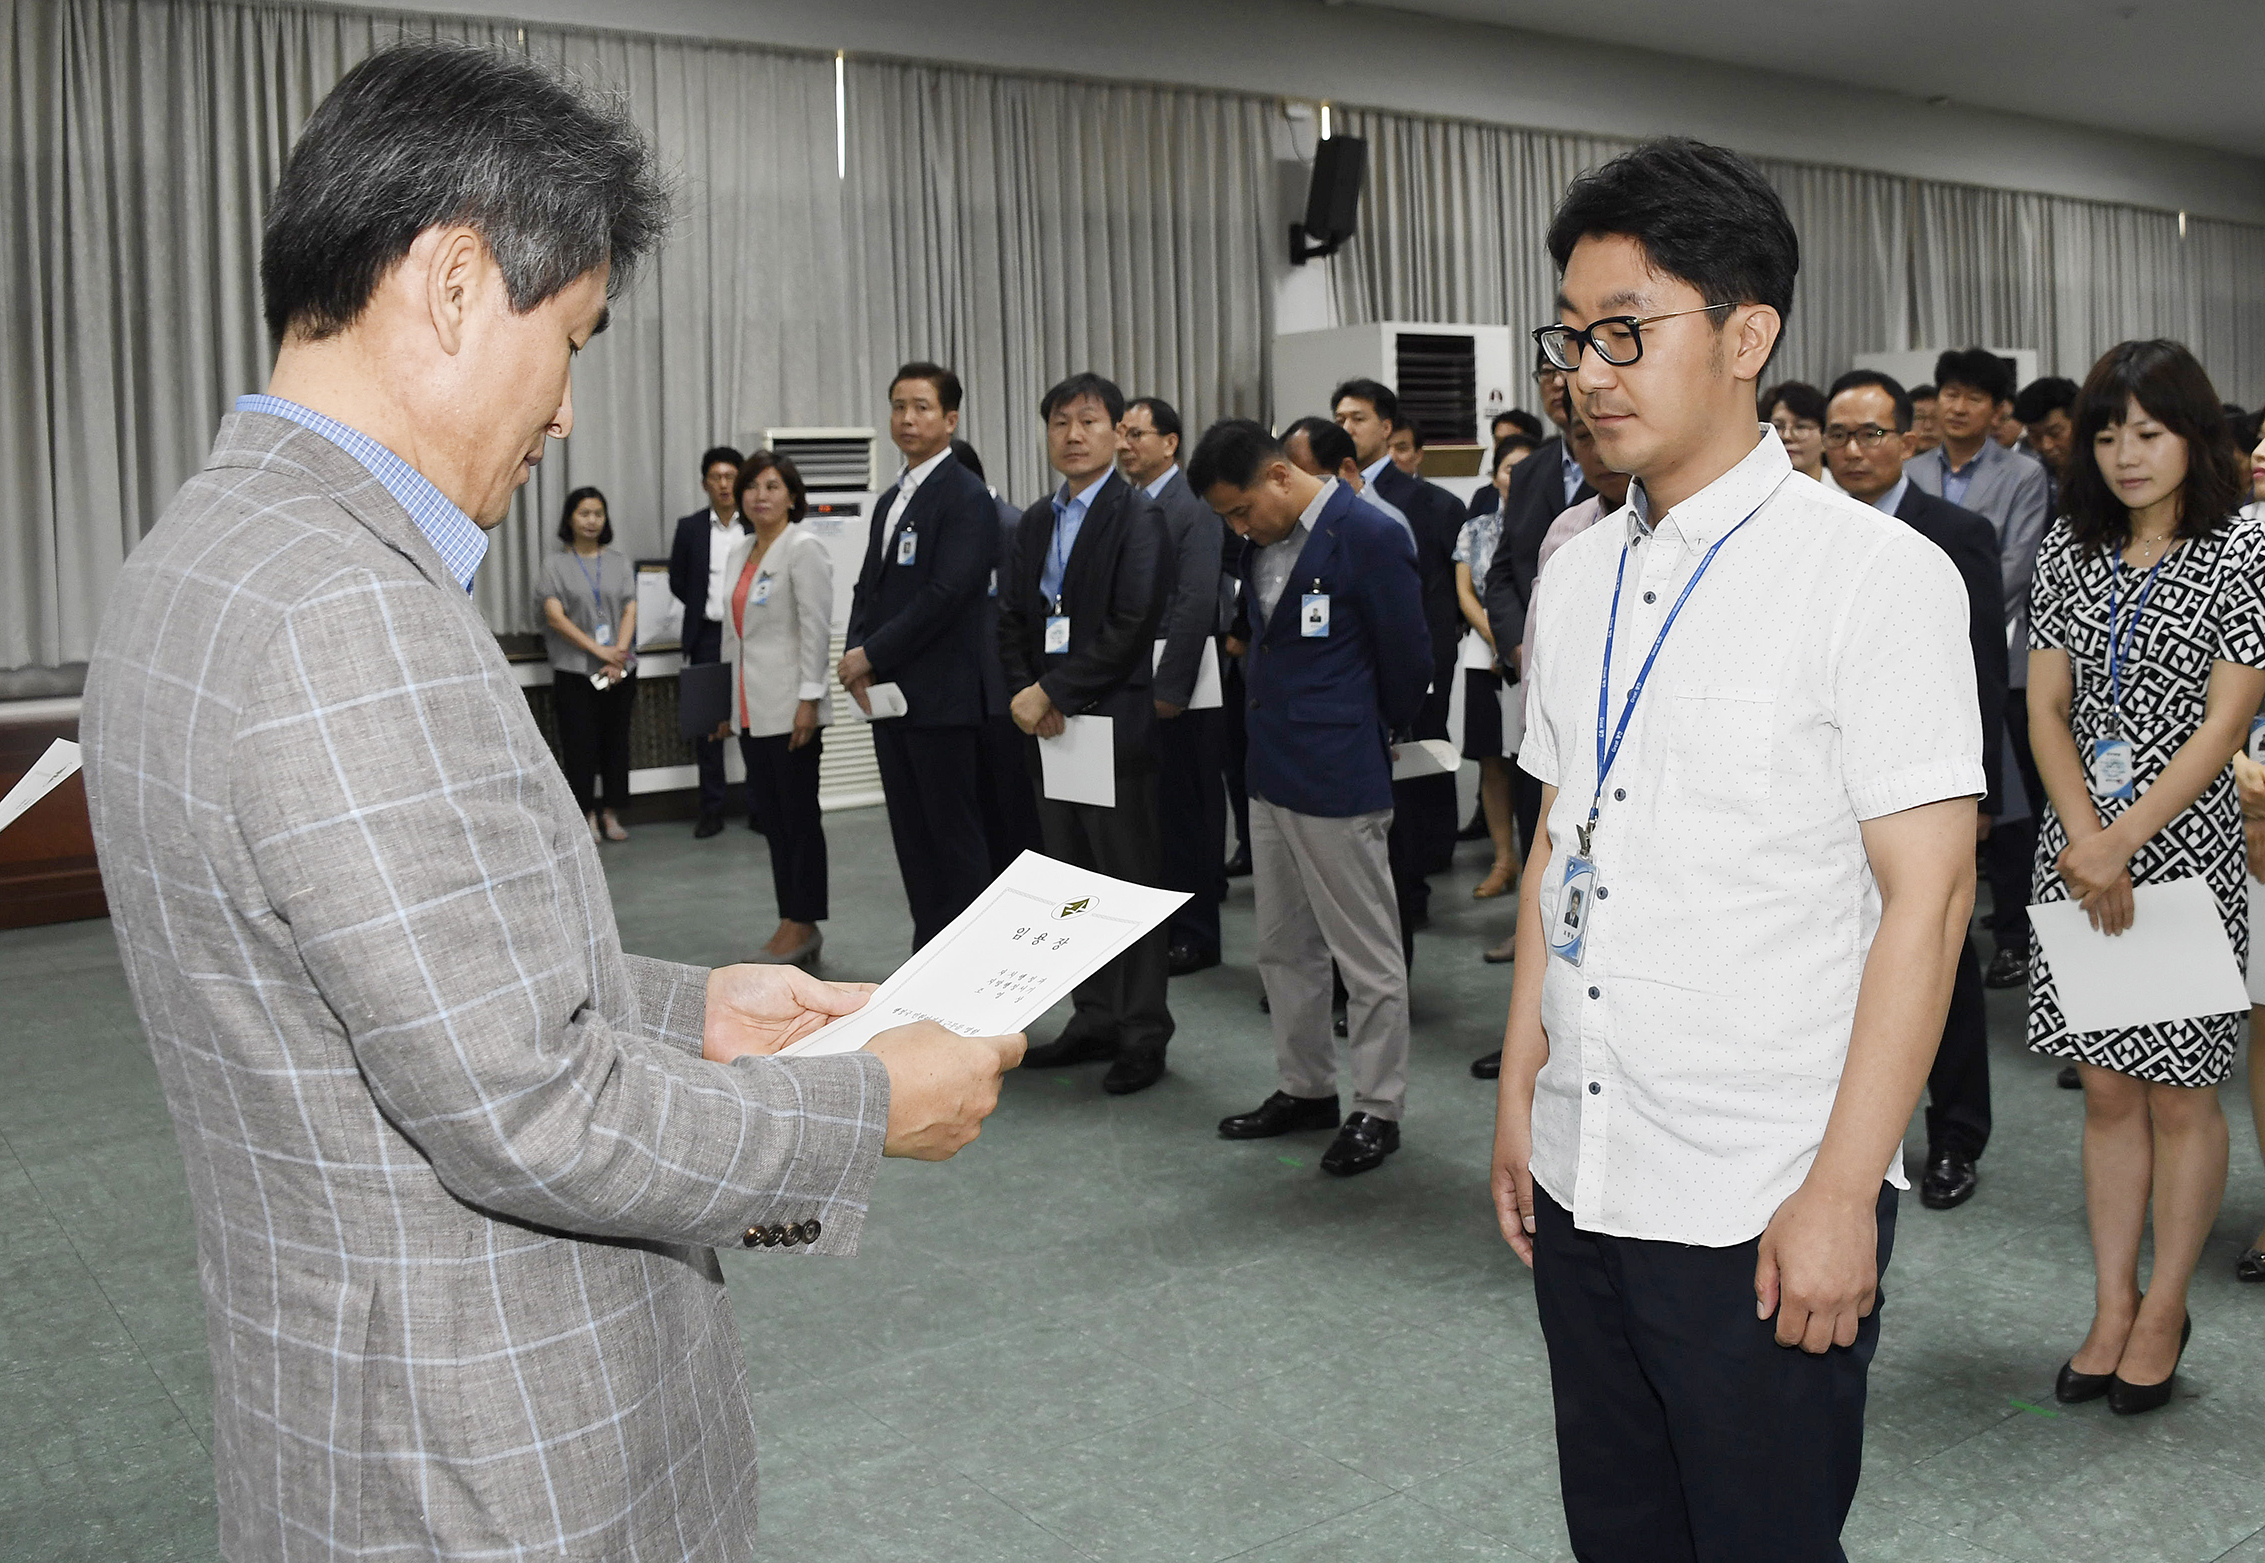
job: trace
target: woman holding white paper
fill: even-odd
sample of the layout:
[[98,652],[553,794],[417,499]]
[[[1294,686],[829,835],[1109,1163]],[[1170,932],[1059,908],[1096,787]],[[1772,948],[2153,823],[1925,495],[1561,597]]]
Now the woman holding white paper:
[[[2033,586],[2029,707],[2033,748],[2048,797],[2034,874],[2039,901],[2079,901],[2098,934],[2118,936],[2133,926],[2133,887],[2201,878],[2213,894],[2236,957],[2246,957],[2249,940],[2241,811],[2229,770],[2265,689],[2265,526],[2237,518],[2239,470],[2220,433],[2220,401],[2198,362],[2176,342],[2124,342],[2096,364],[2079,398],[2065,514],[2042,543]],[[2228,1132],[2214,1089],[2231,1071],[2244,1017],[2240,1011],[2105,1030],[2071,1030],[2043,950],[2032,965],[2028,1033],[2032,1050],[2077,1062],[2087,1098],[2083,1161],[2096,1272],[2095,1319],[2055,1385],[2064,1402],[2106,1397],[2120,1415],[2164,1405],[2190,1328],[2186,1289],[2225,1190]],[[2152,1192],[2155,1264],[2143,1295],[2137,1265]]]

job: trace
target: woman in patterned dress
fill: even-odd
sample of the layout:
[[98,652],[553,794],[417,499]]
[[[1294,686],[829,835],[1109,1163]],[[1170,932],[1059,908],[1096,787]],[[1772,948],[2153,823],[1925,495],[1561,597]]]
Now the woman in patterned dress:
[[[2238,956],[2248,950],[2243,823],[2229,766],[2265,693],[2265,526],[2237,518],[2239,468],[2220,431],[2220,400],[2198,362],[2176,342],[2121,343],[2095,365],[2078,402],[2065,517],[2042,542],[2032,594],[2031,739],[2049,799],[2036,858],[2035,893],[2041,901],[2077,899],[2101,933],[2122,934],[2133,922],[2133,886],[2201,877],[2211,888]],[[2096,1272],[2095,1319],[2055,1386],[2065,1402],[2108,1396],[2119,1414],[2165,1404],[2189,1327],[2186,1289],[2225,1190],[2229,1134],[2214,1089],[2231,1072],[2244,1015],[2240,1012],[2106,1031],[2068,1030],[2049,963],[2040,954],[2033,968],[2027,1033],[2032,1050],[2077,1062],[2086,1096],[2083,1166]],[[2138,1254],[2152,1192],[2155,1260],[2147,1292],[2139,1290]]]

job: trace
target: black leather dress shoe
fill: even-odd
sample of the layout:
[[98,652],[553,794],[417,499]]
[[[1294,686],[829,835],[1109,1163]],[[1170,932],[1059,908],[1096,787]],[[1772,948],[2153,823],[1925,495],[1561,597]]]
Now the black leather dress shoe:
[[1951,1149],[1932,1153],[1921,1183],[1920,1193],[1923,1205],[1930,1209],[1947,1210],[1961,1205],[1973,1196],[1978,1185],[1978,1175],[1974,1159],[1962,1151]]
[[1220,965],[1221,956],[1216,950],[1206,951],[1192,945],[1176,944],[1169,947],[1167,954],[1168,971],[1171,976],[1185,975]]
[[1475,811],[1470,820],[1458,831],[1456,839],[1459,843],[1485,839],[1489,834],[1489,828],[1482,808]]
[[1473,1061],[1469,1067],[1473,1077],[1483,1080],[1499,1079],[1501,1060],[1501,1050],[1497,1050]]
[[1253,870],[1250,851],[1247,845],[1240,846],[1224,865],[1224,875],[1230,878],[1250,876]]
[[2027,982],[2029,959],[2025,951],[2000,950],[1993,958],[1985,972],[1985,983],[1988,988],[2003,989],[2022,986]]
[[1323,1171],[1335,1176],[1348,1177],[1374,1169],[1401,1145],[1399,1123],[1362,1112],[1355,1112],[1348,1117],[1320,1163]]
[[1261,1139],[1290,1133],[1336,1128],[1341,1120],[1338,1097],[1302,1099],[1277,1091],[1251,1112],[1226,1118],[1218,1124],[1220,1138],[1235,1140]]
[[1111,1064],[1102,1081],[1102,1089],[1108,1094],[1121,1096],[1133,1094],[1148,1088],[1162,1079],[1166,1072],[1164,1054],[1158,1051],[1120,1057]]
[[2245,1251],[2237,1261],[2234,1272],[2237,1281],[2245,1283],[2265,1283],[2265,1248],[2253,1248]]
[[1021,1068],[1042,1070],[1092,1062],[1113,1061],[1118,1057],[1118,1046],[1114,1039],[1089,1035],[1074,1035],[1066,1032],[1054,1041],[1026,1051]]
[[2158,1383],[2135,1385],[2113,1374],[2107,1393],[2111,1412],[2120,1416],[2136,1415],[2157,1409],[2169,1402],[2173,1396],[2177,1370],[2191,1335],[2192,1322],[2190,1313],[2182,1326],[2178,1352],[2170,1375]]
[[2082,1090],[2083,1086],[2080,1073],[2076,1065],[2070,1064],[2061,1068],[2056,1075],[2056,1087],[2066,1090]]
[[704,839],[712,837],[720,833],[725,825],[720,813],[701,813],[693,833],[696,839]]
[[1349,1022],[1347,1012],[1341,1008],[1334,1011],[1332,1021],[1332,1030],[1334,1035],[1339,1038],[1345,1038],[1349,1036]]

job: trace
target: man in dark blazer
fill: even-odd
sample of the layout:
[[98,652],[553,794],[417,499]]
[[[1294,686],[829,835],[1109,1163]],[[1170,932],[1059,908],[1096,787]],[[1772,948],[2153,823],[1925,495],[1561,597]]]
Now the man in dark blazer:
[[[1431,676],[1415,554],[1406,532],[1342,483],[1303,472],[1268,430],[1248,420],[1225,420],[1208,430],[1190,463],[1189,483],[1249,545],[1244,551],[1248,757],[1259,965],[1271,1011],[1280,1086],[1259,1108],[1221,1121],[1221,1137],[1244,1140],[1339,1126],[1321,1169],[1341,1177],[1372,1170],[1399,1146],[1408,1053],[1407,975],[1386,847],[1392,806],[1390,738],[1413,722]],[[1348,1048],[1355,1108],[1340,1126],[1331,1020],[1332,960],[1347,987]]]
[[[1503,504],[1503,523],[1493,560],[1479,593],[1499,647],[1516,648],[1522,644],[1527,607],[1539,565],[1539,551],[1551,525],[1566,509],[1596,494],[1567,447],[1564,435],[1572,417],[1565,375],[1537,353],[1534,375],[1543,395],[1546,413],[1558,432],[1516,467]],[[1526,772],[1512,766],[1513,805],[1521,854],[1530,850],[1537,831],[1542,785]],[[1507,682],[1519,674],[1516,666],[1502,668]]]
[[[1059,489],[1024,512],[1010,563],[1001,571],[998,622],[999,653],[1014,720],[1024,733],[1048,856],[1123,880],[1159,884],[1152,650],[1175,577],[1163,511],[1117,472],[1118,428],[1126,412],[1121,390],[1098,374],[1080,373],[1057,384],[1042,398],[1050,461],[1063,480]],[[1026,1056],[1035,1069],[1108,1059],[1103,1089],[1119,1096],[1145,1089],[1161,1078],[1173,1023],[1167,1004],[1166,930],[1161,924],[1074,990],[1075,1012],[1059,1038]],[[1112,808],[1046,797],[1037,740],[1060,736],[1069,717],[1108,717],[1115,749],[1115,802]]]
[[906,701],[905,715],[873,722],[874,747],[888,806],[892,837],[914,924],[915,950],[941,931],[988,885],[992,876],[981,801],[983,728],[988,711],[985,640],[992,619],[988,594],[999,554],[1000,529],[995,501],[977,477],[950,453],[963,391],[956,373],[932,362],[903,365],[890,386],[890,435],[905,459],[904,472],[877,503],[852,603],[838,677],[863,710],[873,683],[895,683]]
[[[1912,401],[1897,381],[1873,371],[1852,371],[1835,382],[1827,408],[1826,451],[1833,475],[1850,497],[1895,515],[1935,543],[1952,559],[1967,587],[1971,611],[1970,633],[1983,734],[1997,734],[2007,705],[2008,667],[1998,533],[1987,518],[1928,493],[1903,474],[1914,441]],[[1977,1186],[1976,1164],[1991,1134],[1991,1113],[1983,972],[1970,934],[1960,954],[1944,1033],[1930,1076],[1926,1119],[1929,1147],[1919,1194],[1928,1208],[1947,1209],[1966,1202]],[[2002,743],[1984,742],[1987,791],[1979,810],[1984,832],[2002,806]]]
[[1221,568],[1226,530],[1216,513],[1189,489],[1178,463],[1183,423],[1171,403],[1150,395],[1128,403],[1119,431],[1119,465],[1127,481],[1157,503],[1164,516],[1176,583],[1159,633],[1153,690],[1161,885],[1189,893],[1189,899],[1167,919],[1167,960],[1171,975],[1184,975],[1219,964],[1221,947],[1219,911],[1226,889],[1223,694],[1199,708],[1192,704],[1206,663],[1219,681],[1219,637],[1230,625],[1234,598],[1232,584]]
[[[720,659],[723,605],[717,578],[725,554],[748,525],[738,513],[734,492],[742,454],[730,446],[710,448],[702,457],[701,474],[709,506],[677,520],[669,567],[671,593],[683,607],[682,652],[686,665],[711,664]],[[695,837],[712,837],[722,829],[726,787],[722,740],[710,738],[693,740],[698,775],[699,813]]]
[[968,441],[955,438],[950,445],[956,459],[984,483],[999,516],[999,561],[987,589],[988,620],[983,640],[987,716],[982,731],[983,774],[979,787],[991,872],[994,878],[1026,850],[1044,852],[1044,843],[1025,761],[1025,740],[1008,712],[1008,695],[998,657],[996,623],[1000,573],[1009,563],[1022,513],[989,484],[980,455]]

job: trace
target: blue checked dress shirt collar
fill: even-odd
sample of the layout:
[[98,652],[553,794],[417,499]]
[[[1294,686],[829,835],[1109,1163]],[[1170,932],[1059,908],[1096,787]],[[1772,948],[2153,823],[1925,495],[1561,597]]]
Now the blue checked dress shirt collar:
[[451,575],[468,594],[490,543],[487,534],[428,480],[394,452],[356,430],[290,400],[264,394],[248,394],[237,397],[235,411],[273,416],[290,421],[330,441],[366,468],[404,510],[437,551]]
[[1092,500],[1111,475],[1113,469],[1106,469],[1081,492],[1071,495],[1066,482],[1051,500],[1054,519],[1053,537],[1042,566],[1040,585],[1042,594],[1050,605],[1059,600],[1067,563]]
[[1947,452],[1947,446],[1937,446],[1937,452],[1942,468],[1942,497],[1954,505],[1964,505],[1966,495],[1992,440],[1991,436],[1985,435],[1983,444],[1963,467],[1953,467]]

